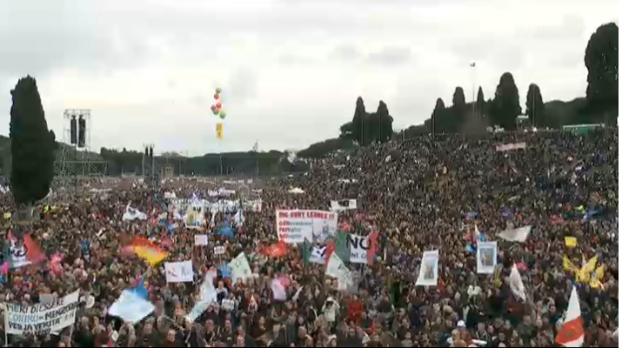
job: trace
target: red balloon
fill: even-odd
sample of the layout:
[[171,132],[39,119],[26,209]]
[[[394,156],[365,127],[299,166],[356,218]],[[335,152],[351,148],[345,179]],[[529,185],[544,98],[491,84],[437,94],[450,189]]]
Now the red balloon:
[[219,94],[217,93],[215,94],[214,95],[214,99],[218,100],[219,98]]
[[221,102],[218,102],[216,105],[217,108],[220,109],[221,109],[222,105]]

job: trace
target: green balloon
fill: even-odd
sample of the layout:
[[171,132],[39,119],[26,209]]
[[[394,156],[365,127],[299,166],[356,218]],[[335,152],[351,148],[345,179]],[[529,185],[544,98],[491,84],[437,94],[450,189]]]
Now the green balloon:
[[227,112],[223,109],[221,109],[220,112],[219,117],[220,115],[221,119],[223,119],[227,116]]
[[222,88],[217,87],[219,88],[216,88],[215,92],[218,94],[220,94],[222,90],[220,89]]
[[213,108],[213,110],[212,108],[213,114],[217,116],[219,114],[219,110],[217,108]]

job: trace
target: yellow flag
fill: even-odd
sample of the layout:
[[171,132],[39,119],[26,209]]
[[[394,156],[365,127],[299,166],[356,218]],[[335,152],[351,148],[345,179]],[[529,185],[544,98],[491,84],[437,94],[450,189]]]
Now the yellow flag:
[[573,273],[578,271],[578,268],[570,261],[566,255],[564,255],[563,258],[563,264],[564,270],[568,271],[573,272]]
[[591,258],[589,262],[583,266],[581,271],[584,272],[590,273],[594,271],[596,269],[596,265],[598,261],[598,256],[593,256],[595,257]]
[[494,269],[493,278],[493,282],[495,285],[495,286],[499,287],[502,285],[501,276],[501,268],[499,267]]
[[576,281],[578,282],[585,283],[589,283],[591,279],[591,273],[595,270],[598,259],[598,257],[594,256],[589,262],[585,263],[581,269],[577,271],[576,276]]
[[565,241],[566,247],[571,248],[575,248],[577,245],[577,241],[576,237],[565,237]]
[[224,136],[223,128],[223,124],[221,123],[217,123],[216,128],[216,136],[218,140],[222,140]]
[[604,276],[605,269],[605,265],[603,264],[599,267],[598,267],[592,275],[592,277],[590,281],[590,285],[591,287],[596,289],[603,288],[601,281]]

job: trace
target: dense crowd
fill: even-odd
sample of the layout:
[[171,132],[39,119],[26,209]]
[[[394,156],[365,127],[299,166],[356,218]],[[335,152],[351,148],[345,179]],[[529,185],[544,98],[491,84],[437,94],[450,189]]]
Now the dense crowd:
[[[553,346],[574,285],[578,289],[586,346],[617,346],[618,298],[618,134],[615,128],[580,136],[558,132],[501,133],[472,138],[457,136],[422,137],[406,142],[392,142],[333,154],[330,158],[314,161],[310,172],[264,180],[260,188],[257,180],[236,186],[212,179],[185,178],[165,181],[156,193],[137,180],[113,179],[84,181],[78,193],[39,206],[30,234],[49,259],[62,253],[61,271],[51,272],[51,261],[11,269],[2,279],[1,303],[34,304],[49,296],[62,297],[79,289],[81,298],[75,325],[47,335],[8,335],[8,346],[128,346],[133,347],[230,346],[357,347],[404,346],[486,346],[490,347]],[[329,210],[330,200],[357,199],[357,208],[339,213],[339,224],[351,226],[353,233],[364,236],[376,230],[380,235],[374,264],[348,265],[357,284],[343,292],[320,264],[303,265],[301,250],[291,245],[283,257],[266,256],[262,248],[276,242],[275,208]],[[224,186],[237,190],[236,199],[262,198],[261,211],[246,210],[244,225],[236,227],[234,239],[224,238],[208,226],[209,248],[194,246],[194,234],[204,233],[179,224],[173,231],[153,224],[153,217],[168,209],[164,192],[175,192],[177,197],[188,197]],[[245,282],[233,284],[219,271],[213,282],[219,297],[192,323],[185,318],[197,300],[205,272],[245,251],[255,277]],[[193,260],[195,282],[167,283],[161,264],[153,267],[141,259],[121,251],[136,235],[151,239],[169,252],[166,262]],[[143,280],[155,312],[133,325],[106,313],[122,292]],[[486,240],[498,240],[498,272],[491,276],[476,273],[476,254],[468,250],[468,236],[476,226]],[[576,281],[575,274],[564,268],[564,256],[577,265],[596,256],[606,269],[598,287]],[[424,250],[440,250],[438,286],[415,287]],[[527,299],[518,299],[507,285],[511,267],[519,263]],[[513,243],[496,238],[500,232],[522,226],[533,226],[525,243]],[[278,276],[290,277],[286,301],[275,300],[269,283]],[[129,201],[133,207],[150,215],[148,220],[121,221]],[[498,152],[495,145],[526,142],[526,149]],[[3,230],[6,241],[13,221],[5,216]],[[564,237],[576,237],[577,247],[567,247]],[[214,255],[213,246],[226,246],[225,255]],[[4,196],[4,212],[11,212],[10,196]],[[213,223],[218,226],[228,215],[220,212]],[[288,192],[295,187],[305,192],[296,194]]]

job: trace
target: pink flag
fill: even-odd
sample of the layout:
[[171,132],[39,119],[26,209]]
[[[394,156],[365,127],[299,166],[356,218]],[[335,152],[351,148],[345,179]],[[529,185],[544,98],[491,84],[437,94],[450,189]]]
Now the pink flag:
[[59,276],[61,275],[63,271],[61,263],[64,258],[64,254],[55,254],[51,256],[50,267],[50,268],[55,275]]

